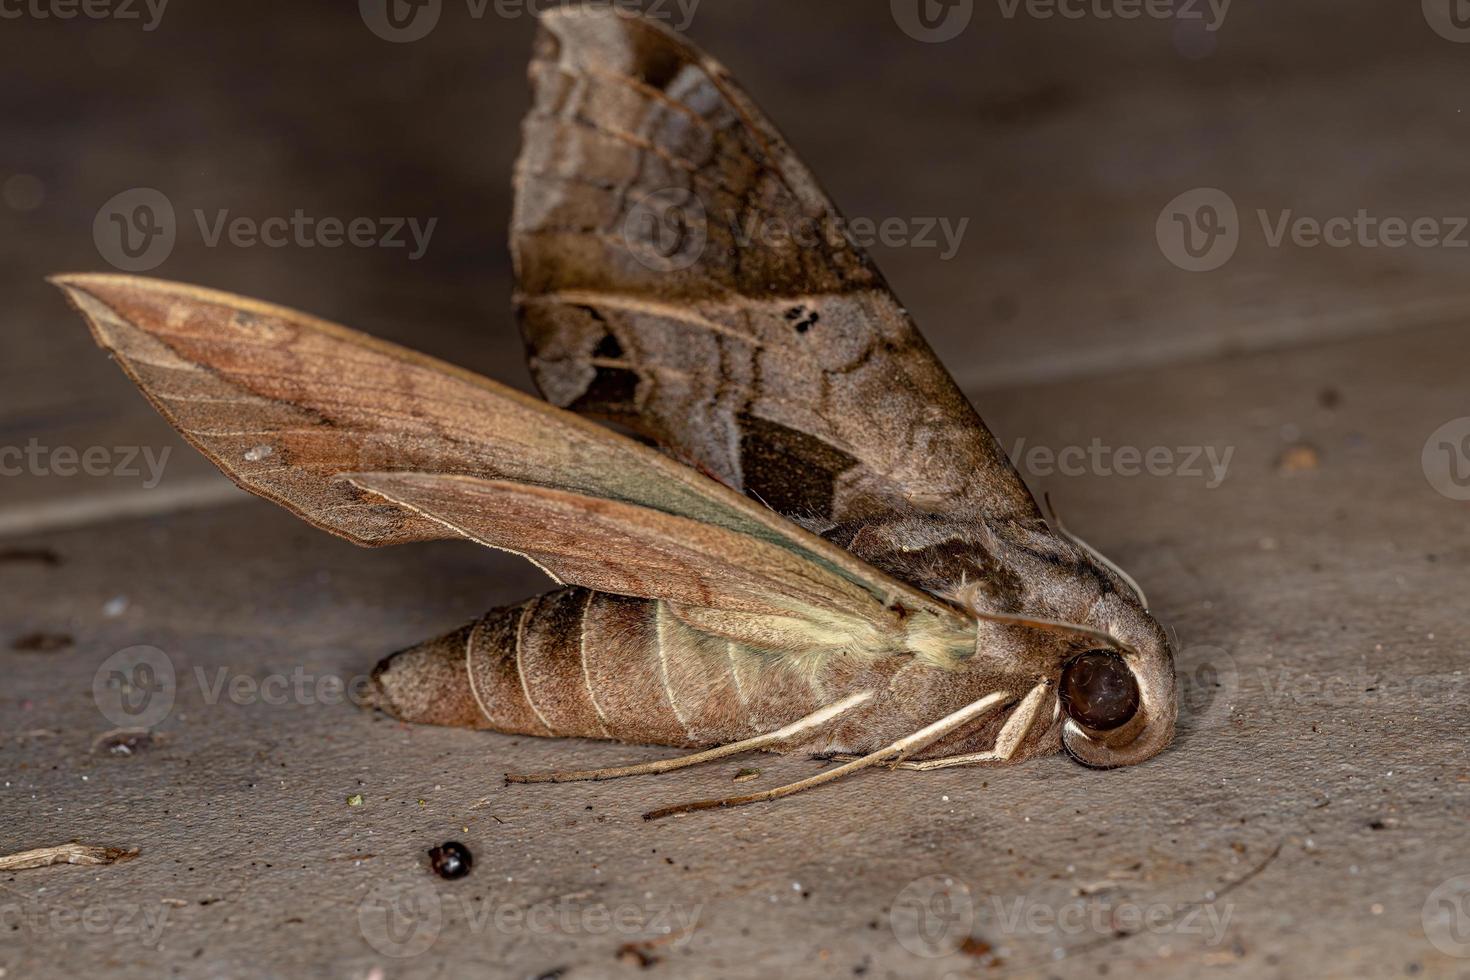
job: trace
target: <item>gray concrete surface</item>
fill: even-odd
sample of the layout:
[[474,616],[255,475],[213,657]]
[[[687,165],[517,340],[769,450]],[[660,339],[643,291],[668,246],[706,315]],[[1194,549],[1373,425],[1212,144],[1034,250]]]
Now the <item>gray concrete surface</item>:
[[[647,805],[727,791],[737,763],[662,777],[598,784],[502,787],[502,770],[655,758],[662,751],[406,727],[350,706],[317,703],[315,679],[361,674],[379,654],[540,586],[532,572],[503,557],[448,543],[368,553],[322,536],[261,502],[13,539],[1,568],[7,640],[39,631],[70,635],[73,644],[55,652],[6,651],[0,845],[9,850],[72,839],[140,848],[137,860],[107,868],[21,871],[0,879],[8,926],[0,962],[13,975],[269,975],[418,976],[642,975],[619,951],[682,915],[690,934],[644,950],[668,975],[963,975],[1464,976],[1470,961],[1443,953],[1426,936],[1425,906],[1443,881],[1470,873],[1463,817],[1470,802],[1463,577],[1470,553],[1457,525],[1465,508],[1431,489],[1419,462],[1426,435],[1461,408],[1466,332],[1458,325],[1221,363],[991,393],[984,400],[1001,436],[1035,445],[1208,446],[1235,451],[1217,488],[1192,475],[1044,477],[1075,526],[1134,570],[1179,638],[1186,708],[1177,745],[1139,769],[1092,773],[1060,758],[996,772],[876,773],[776,804],[647,824],[638,816]],[[166,652],[177,694],[155,747],[128,758],[92,754],[92,738],[112,727],[92,698],[93,675],[113,652],[142,643]],[[423,852],[444,839],[462,839],[478,858],[472,875],[454,883],[431,878]],[[406,896],[398,938],[433,935],[432,946],[403,959],[372,916],[383,898]],[[1316,469],[1282,473],[1283,426],[1319,452]],[[813,771],[810,759],[759,757],[763,785]],[[307,684],[274,706],[249,686],[273,675]],[[156,915],[157,931],[128,930],[133,912]],[[934,875],[949,876],[950,905],[930,893]],[[922,933],[911,918],[915,891],[926,899]],[[14,557],[42,548],[56,554],[56,565]],[[1340,393],[1335,409],[1320,407],[1325,386]]]
[[[161,480],[32,472],[0,480],[0,853],[75,840],[139,849],[131,862],[0,874],[0,969],[4,976],[655,977],[1470,977],[1470,710],[1464,500],[1444,466],[1470,467],[1462,440],[1470,341],[1463,252],[1451,247],[1271,247],[1254,212],[1449,218],[1470,212],[1460,175],[1466,140],[1460,93],[1470,47],[1437,36],[1415,4],[1234,5],[1207,55],[1169,22],[1037,19],[985,4],[955,41],[923,45],[899,31],[885,4],[751,2],[702,4],[690,32],[738,71],[852,215],[971,218],[958,256],[882,245],[874,253],[1035,488],[1051,491],[1071,526],[1134,573],[1177,636],[1184,704],[1177,744],[1149,765],[1099,774],[1056,758],[1001,772],[871,773],[776,804],[644,824],[644,808],[729,791],[738,768],[760,768],[756,789],[816,771],[808,758],[762,756],[663,777],[565,786],[501,786],[503,771],[660,758],[663,750],[406,727],[330,697],[388,652],[545,586],[538,572],[509,558],[451,542],[368,553],[311,530],[262,501],[233,501],[205,464],[175,442],[39,277],[60,268],[104,268],[91,235],[96,209],[121,189],[155,185],[185,211],[440,216],[438,238],[418,263],[384,250],[210,248],[186,234],[156,273],[287,302],[521,383],[503,239],[529,23],[446,8],[444,25],[419,44],[384,44],[348,6],[178,4],[152,33],[122,22],[25,18],[2,23],[0,179],[35,174],[46,192],[38,207],[0,206],[0,446],[174,448]],[[1190,274],[1171,264],[1154,231],[1165,203],[1196,186],[1224,189],[1240,208],[1240,248],[1217,270]],[[119,650],[156,647],[154,745],[124,757],[93,745],[120,720],[105,686]],[[452,838],[474,850],[474,872],[454,883],[430,875],[425,850]],[[1153,446],[1169,450],[1154,475],[1118,472]],[[1069,446],[1089,454],[1076,472],[1047,461]]]

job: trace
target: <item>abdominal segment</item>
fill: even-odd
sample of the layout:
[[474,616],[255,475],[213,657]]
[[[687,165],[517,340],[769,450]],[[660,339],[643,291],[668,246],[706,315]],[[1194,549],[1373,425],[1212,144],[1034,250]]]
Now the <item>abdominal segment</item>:
[[[462,629],[388,657],[375,671],[377,706],[405,721],[478,728],[516,734],[607,739],[643,744],[698,747],[729,743],[776,730],[855,692],[874,691],[875,697],[849,713],[788,743],[787,750],[871,752],[990,692],[993,676],[925,667],[906,654],[878,658],[832,654],[815,663],[733,642],[687,626],[668,603],[565,587],[513,606],[495,609]],[[944,739],[944,753],[981,750],[991,745],[1001,716]]]

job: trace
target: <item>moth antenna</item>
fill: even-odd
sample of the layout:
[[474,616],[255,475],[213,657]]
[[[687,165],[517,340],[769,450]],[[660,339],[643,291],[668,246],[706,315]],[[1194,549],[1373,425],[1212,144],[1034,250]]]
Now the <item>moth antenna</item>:
[[731,807],[777,799],[832,781],[859,770],[891,761],[897,762],[926,747],[960,726],[1011,700],[1011,694],[998,690],[871,754],[806,779],[747,796],[703,800],[661,808],[644,814],[644,820],[653,820],[681,813]]
[[1149,604],[1144,591],[1135,579],[1121,567],[1066,527],[1053,505],[1049,492],[1043,495],[1050,519],[1057,533],[1087,553],[1096,561],[1115,574],[1129,587],[1145,610],[1149,610]]
[[1038,629],[1056,632],[1068,632],[1089,637],[1120,650],[1133,653],[1137,652],[1132,646],[1109,632],[1084,625],[1046,618],[971,610],[973,614],[982,619],[1003,623],[1027,626]]

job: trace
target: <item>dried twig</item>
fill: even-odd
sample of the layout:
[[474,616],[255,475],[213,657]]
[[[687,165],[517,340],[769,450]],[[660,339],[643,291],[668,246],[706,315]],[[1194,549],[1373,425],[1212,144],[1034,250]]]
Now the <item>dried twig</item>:
[[138,848],[126,849],[72,843],[59,846],[39,848],[8,855],[0,855],[0,872],[38,868],[57,864],[104,865],[131,860],[139,855]]

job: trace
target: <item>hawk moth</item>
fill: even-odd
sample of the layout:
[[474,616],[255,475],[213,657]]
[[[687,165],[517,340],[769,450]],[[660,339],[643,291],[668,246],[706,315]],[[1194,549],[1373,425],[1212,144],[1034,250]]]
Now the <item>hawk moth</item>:
[[[1176,711],[1172,650],[1138,587],[1119,569],[1041,512],[1015,469],[863,252],[843,236],[738,241],[735,229],[754,220],[831,227],[841,216],[778,133],[718,63],[661,26],[618,10],[569,7],[543,15],[530,72],[534,97],[516,170],[511,242],[518,282],[515,306],[542,401],[453,366],[291,310],[196,287],[120,275],[61,275],[54,280],[154,406],[240,486],[365,547],[456,537],[526,556],[562,587],[386,658],[374,672],[376,705],[404,721],[702,749],[682,758],[610,769],[506,777],[512,781],[569,780],[661,772],[757,748],[827,753],[842,764],[785,787],[648,814],[775,799],[873,765],[922,769],[1012,763],[1061,750],[1101,769],[1147,760],[1171,741]],[[700,246],[671,263],[662,225],[635,219],[641,202],[670,189],[686,196],[679,243]]]

